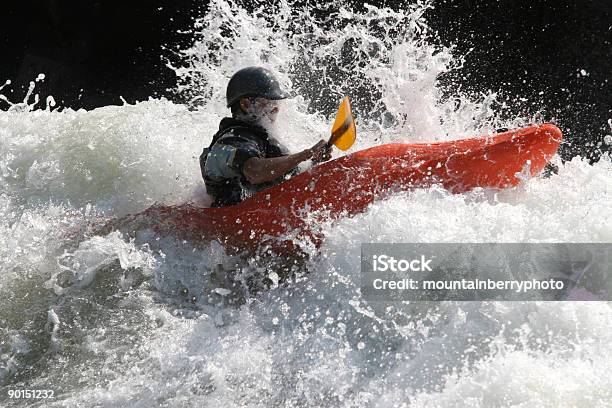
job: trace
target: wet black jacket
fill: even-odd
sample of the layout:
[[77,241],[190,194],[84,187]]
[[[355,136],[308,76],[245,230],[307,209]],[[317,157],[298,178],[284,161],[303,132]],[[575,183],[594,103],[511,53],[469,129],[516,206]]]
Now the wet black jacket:
[[200,166],[208,194],[212,196],[214,200],[212,206],[217,207],[237,204],[256,192],[282,182],[297,172],[297,168],[283,176],[271,182],[254,185],[248,182],[243,173],[243,168],[246,161],[251,157],[268,158],[278,157],[288,154],[287,149],[269,135],[264,128],[232,118],[225,118],[220,121],[219,131],[215,134],[209,147],[204,149],[200,157]]

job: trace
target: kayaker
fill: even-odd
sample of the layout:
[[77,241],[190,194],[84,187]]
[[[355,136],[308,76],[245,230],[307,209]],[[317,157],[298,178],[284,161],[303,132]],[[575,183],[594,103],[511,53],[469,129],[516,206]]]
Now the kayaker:
[[218,132],[214,135],[210,146],[203,151],[200,157],[200,166],[208,194],[213,198],[212,207],[219,207],[237,204],[260,190],[273,186],[296,174],[298,164],[310,159],[315,163],[320,163],[331,159],[331,148],[326,141],[322,140],[310,148],[294,154],[289,154],[288,150],[267,131],[274,123],[279,110],[279,101],[288,97],[271,71],[260,67],[247,67],[236,72],[229,81],[226,92],[227,107],[231,109],[232,117],[223,118],[220,123]]

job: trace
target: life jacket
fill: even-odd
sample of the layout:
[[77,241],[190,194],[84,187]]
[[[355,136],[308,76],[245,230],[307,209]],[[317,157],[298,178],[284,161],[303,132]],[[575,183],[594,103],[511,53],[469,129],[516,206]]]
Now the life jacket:
[[[205,180],[206,178],[205,167],[209,152],[216,143],[224,136],[231,134],[231,131],[237,129],[242,129],[247,130],[250,132],[254,132],[258,131],[246,125],[236,124],[220,129],[213,137],[211,142],[209,146],[204,148],[202,153],[199,159],[202,176]],[[261,136],[267,137],[267,134]]]
[[207,191],[214,199],[212,206],[215,207],[237,204],[256,192],[280,183],[293,175],[297,174],[297,168],[294,169],[282,176],[271,182],[254,185],[250,183],[243,177],[236,179],[224,179],[220,182],[207,177],[205,168],[209,153],[215,144],[227,138],[228,139],[237,135],[242,138],[247,138],[251,139],[261,146],[266,158],[278,157],[288,154],[277,145],[270,142],[270,138],[266,130],[258,126],[254,125],[231,118],[225,118],[221,121],[219,130],[213,137],[209,146],[205,148],[200,156],[200,165],[202,176],[206,185]]

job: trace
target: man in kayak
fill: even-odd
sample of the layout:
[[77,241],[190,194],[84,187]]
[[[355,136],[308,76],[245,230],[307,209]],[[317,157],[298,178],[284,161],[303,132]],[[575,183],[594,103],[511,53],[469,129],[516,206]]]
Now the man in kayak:
[[213,197],[212,207],[219,207],[237,204],[260,190],[273,186],[297,174],[297,165],[311,158],[315,164],[331,159],[331,147],[323,139],[310,148],[294,154],[289,154],[288,150],[267,131],[274,123],[279,110],[279,100],[287,98],[288,94],[281,89],[277,80],[271,71],[260,67],[247,67],[236,72],[229,81],[226,93],[227,107],[231,109],[232,115],[221,120],[218,132],[214,135],[210,146],[204,150],[200,157],[200,166],[208,194]]

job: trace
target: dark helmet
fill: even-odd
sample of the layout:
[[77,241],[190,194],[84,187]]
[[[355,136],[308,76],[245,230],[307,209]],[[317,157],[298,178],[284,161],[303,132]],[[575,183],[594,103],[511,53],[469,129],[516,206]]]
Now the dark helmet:
[[260,97],[272,100],[278,100],[288,98],[289,94],[281,90],[279,83],[271,71],[261,67],[253,67],[244,68],[236,72],[231,78],[228,84],[226,93],[227,107],[231,107],[242,98],[249,97]]

